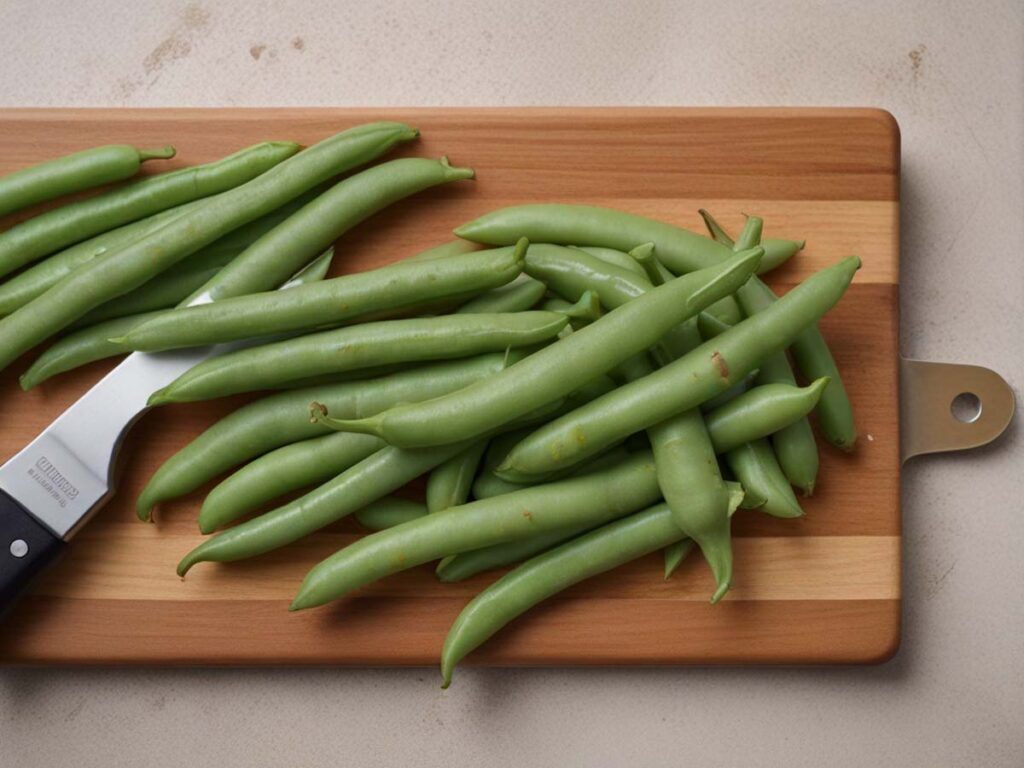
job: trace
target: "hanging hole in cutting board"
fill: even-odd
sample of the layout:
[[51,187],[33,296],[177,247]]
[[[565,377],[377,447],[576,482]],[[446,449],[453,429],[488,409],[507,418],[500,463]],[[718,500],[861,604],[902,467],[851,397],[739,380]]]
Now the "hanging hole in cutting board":
[[982,408],[982,403],[979,397],[975,394],[971,392],[962,392],[953,399],[950,405],[950,409],[952,414],[959,422],[967,424],[975,422],[981,416]]

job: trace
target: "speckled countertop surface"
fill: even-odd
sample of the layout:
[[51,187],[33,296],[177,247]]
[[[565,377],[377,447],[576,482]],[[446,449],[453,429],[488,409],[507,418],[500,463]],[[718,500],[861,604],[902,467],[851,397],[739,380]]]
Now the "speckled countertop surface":
[[[1024,384],[1024,7],[1018,2],[665,2],[268,2],[213,0],[118,3],[109,0],[8,0],[0,5],[0,106],[520,105],[857,105],[885,107],[897,117],[903,134],[902,349],[909,356],[976,363],[997,368],[1019,392]],[[296,670],[66,669],[0,670],[0,764],[7,766],[355,765],[764,766],[1020,766],[1024,757],[1024,514],[1024,452],[1019,421],[997,444],[973,453],[921,459],[904,469],[905,619],[903,646],[895,660],[881,667],[833,669],[464,670],[452,691],[438,691],[436,670]]]

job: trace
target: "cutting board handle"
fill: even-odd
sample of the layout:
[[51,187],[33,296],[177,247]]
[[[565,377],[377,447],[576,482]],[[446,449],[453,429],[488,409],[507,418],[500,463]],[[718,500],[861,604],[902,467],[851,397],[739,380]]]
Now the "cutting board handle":
[[933,362],[900,357],[900,373],[902,410],[901,427],[901,458],[903,462],[918,455],[974,448],[987,444],[1003,433],[1011,421],[1015,410],[1014,392],[1002,376],[987,368],[971,365]]

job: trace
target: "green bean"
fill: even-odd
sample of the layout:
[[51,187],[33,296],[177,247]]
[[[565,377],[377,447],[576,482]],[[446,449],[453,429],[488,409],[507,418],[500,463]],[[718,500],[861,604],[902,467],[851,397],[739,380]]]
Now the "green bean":
[[[641,512],[616,520],[533,558],[507,574],[483,591],[464,608],[447,635],[442,653],[443,687],[449,686],[455,665],[509,622],[540,602],[577,583],[680,541],[685,536],[675,524],[673,515],[666,504],[659,504]],[[731,491],[731,505],[734,509],[742,493],[734,487]]]
[[[448,361],[390,375],[381,379],[340,383],[278,393],[246,405],[219,420],[171,457],[157,470],[139,496],[137,508],[140,518],[147,520],[154,504],[190,493],[221,473],[280,446],[328,433],[330,429],[308,421],[308,405],[313,400],[323,403],[335,414],[368,415],[384,409],[397,402],[429,397],[464,387],[473,381],[499,371],[506,363],[506,355],[497,353],[466,360]],[[517,359],[514,353],[509,362]]]
[[743,487],[748,497],[744,499],[743,506],[747,508],[757,508],[774,517],[787,518],[799,517],[804,514],[787,480],[780,467],[769,442],[762,438],[745,443],[725,454],[727,464]]
[[211,490],[203,502],[198,519],[200,531],[206,535],[240,518],[271,500],[305,487],[318,485],[328,481],[384,447],[383,441],[369,436],[344,433],[330,433],[283,446],[258,457],[223,480]]
[[642,277],[647,277],[646,273],[643,267],[630,256],[628,252],[615,249],[596,246],[568,246],[573,249],[582,251],[604,262],[618,267]]
[[419,158],[401,158],[371,167],[343,180],[310,202],[250,246],[209,284],[196,293],[212,301],[271,290],[298,268],[353,227],[388,206],[410,195],[441,184],[474,177],[471,168],[452,168],[445,156],[438,160]]
[[[780,466],[790,483],[800,489],[807,496],[812,495],[815,487],[819,464],[819,456],[814,434],[808,419],[804,417],[772,434],[771,443]],[[772,384],[782,384],[795,385],[795,378],[783,351],[765,358],[760,364],[756,382],[761,385]]]
[[9,314],[39,296],[79,266],[93,259],[116,250],[155,231],[180,215],[203,204],[207,200],[201,199],[165,211],[100,234],[69,247],[23,270],[0,285],[0,315]]
[[[427,510],[432,513],[463,504],[467,501],[476,473],[488,444],[487,440],[481,440],[472,444],[461,452],[437,467],[429,476],[426,488],[426,502]],[[337,433],[345,436],[350,433]]]
[[521,272],[526,247],[525,243],[515,247],[473,252],[429,261],[402,261],[372,270],[331,279],[290,292],[269,292],[223,299],[213,303],[177,309],[134,329],[125,337],[115,340],[127,348],[140,351],[155,351],[224,342],[296,331],[306,331],[338,324],[387,309],[397,310],[430,300],[455,296],[469,291],[489,289],[509,282]]
[[530,356],[516,365],[482,382],[455,393],[420,404],[401,405],[367,419],[346,421],[345,429],[376,434],[391,444],[406,447],[422,447],[471,438],[571,392],[595,376],[606,372],[618,363],[656,343],[664,333],[746,280],[756,266],[760,253],[756,248],[744,256],[737,256],[715,267],[676,279],[621,306],[596,321]]
[[669,545],[664,550],[664,561],[663,572],[665,581],[670,579],[693,549],[696,543],[690,538],[686,538]]
[[[572,465],[633,433],[657,423],[672,415],[697,406],[729,387],[753,369],[765,355],[783,349],[809,322],[813,322],[836,303],[845,291],[860,264],[860,258],[852,256],[813,275],[768,309],[745,320],[725,333],[701,345],[678,360],[639,380],[625,385],[542,427],[513,450],[497,473],[506,480],[517,481]],[[640,298],[625,306],[638,305]]]
[[[178,576],[183,576],[196,564],[202,562],[230,562],[249,558],[283,547],[351,514],[397,489],[452,457],[468,446],[468,441],[438,448],[406,450],[388,446],[377,451],[317,488],[289,503],[230,528],[205,541],[184,556],[177,567]],[[447,513],[427,516],[435,518]]]
[[422,503],[399,497],[388,496],[368,505],[354,515],[358,523],[372,532],[388,529],[426,515],[428,509]]
[[143,162],[150,159],[168,159],[174,157],[175,149],[169,146],[157,149],[142,150],[126,145],[106,145],[81,151],[15,171],[0,178],[0,216],[67,195],[134,176]]
[[731,250],[711,239],[668,224],[612,209],[580,205],[531,204],[504,208],[487,214],[456,229],[455,235],[477,242],[504,246],[524,236],[534,242],[559,244],[598,245],[628,251],[641,243],[654,242],[660,260],[675,274],[695,271],[712,266],[729,257]]
[[0,369],[4,368],[19,355],[62,329],[98,305],[132,290],[166,269],[231,231],[270,212],[335,175],[372,159],[392,147],[395,143],[416,137],[417,131],[397,123],[380,123],[349,130],[330,138],[282,162],[268,171],[173,220],[149,235],[81,266],[36,299],[0,321]]
[[822,378],[803,388],[782,384],[765,384],[754,388],[706,415],[707,426],[713,437],[714,448],[717,453],[727,453],[750,439],[751,432],[763,435],[773,434],[810,412],[815,407],[828,383],[828,378]]
[[735,298],[731,296],[727,296],[705,309],[703,312],[716,318],[721,322],[730,325],[734,325],[742,321],[743,314]]
[[[110,341],[110,339],[125,335],[138,325],[158,317],[162,312],[158,310],[124,317],[116,317],[73,332],[55,342],[40,355],[20,378],[21,388],[27,390],[56,375],[102,359],[123,355],[125,351],[123,347]],[[285,287],[292,287],[322,280],[329,268],[333,254],[333,248],[322,254],[318,259],[294,276]]]
[[493,289],[463,304],[454,311],[458,314],[466,314],[500,312],[516,312],[528,310],[535,306],[542,298],[546,290],[546,285],[525,275],[520,275],[517,279],[507,285]]
[[204,360],[152,395],[150,405],[204,400],[273,387],[290,380],[390,364],[460,358],[537,344],[554,338],[568,322],[568,316],[555,312],[527,312],[481,315],[454,315],[360,324],[238,350]]
[[[763,274],[780,266],[805,247],[805,241],[766,238],[761,240],[761,245],[764,249],[765,253],[759,273]],[[700,213],[712,237],[718,242],[730,248],[734,247],[734,241],[721,227],[706,210],[700,209]]]
[[70,326],[74,328],[88,326],[107,319],[172,307],[187,300],[251,244],[322,192],[322,187],[318,187],[270,213],[231,232],[183,260],[172,269],[162,273],[130,293],[116,298],[92,310]]
[[159,175],[48,211],[18,224],[0,234],[0,277],[26,264],[84,239],[176,206],[234,188],[251,180],[298,152],[299,145],[289,142],[265,142],[242,150],[214,163],[182,169]]
[[517,492],[456,507],[362,538],[318,564],[308,573],[290,607],[297,610],[318,606],[383,577],[451,554],[526,537],[542,532],[589,522],[595,525],[620,517],[649,505],[659,496],[651,454],[641,453],[607,471],[524,489]]

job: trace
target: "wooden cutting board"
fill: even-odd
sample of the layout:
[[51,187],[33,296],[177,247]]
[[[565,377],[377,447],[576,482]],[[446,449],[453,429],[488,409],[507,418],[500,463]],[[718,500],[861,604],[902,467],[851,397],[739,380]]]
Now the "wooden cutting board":
[[[900,545],[898,399],[898,252],[899,130],[890,114],[867,109],[491,109],[7,110],[0,119],[0,173],[89,146],[116,142],[177,145],[179,156],[169,164],[148,164],[149,172],[212,160],[262,139],[290,139],[309,144],[356,123],[380,119],[403,120],[422,128],[422,139],[402,153],[451,158],[476,169],[479,178],[419,195],[365,222],[339,242],[336,273],[366,270],[447,240],[454,226],[500,206],[551,200],[608,205],[701,230],[697,209],[706,206],[735,231],[747,212],[764,216],[767,236],[807,238],[807,249],[769,279],[780,291],[842,256],[857,252],[865,262],[852,288],[823,324],[853,397],[861,439],[853,457],[823,446],[819,491],[805,503],[807,517],[794,522],[743,511],[734,521],[736,568],[734,588],[720,606],[708,605],[713,580],[699,557],[691,557],[672,581],[662,580],[660,554],[575,586],[512,624],[471,659],[482,664],[783,663],[873,663],[895,652],[900,638]],[[194,521],[205,490],[160,508],[157,525],[139,524],[132,509],[135,497],[156,466],[211,423],[246,400],[236,399],[152,411],[132,430],[123,451],[121,490],[73,542],[66,557],[0,626],[0,660],[10,663],[303,664],[435,664],[449,624],[469,598],[494,578],[486,574],[458,585],[438,584],[427,566],[397,575],[325,608],[289,615],[286,606],[307,569],[360,534],[349,520],[271,556],[233,565],[200,565],[182,582],[173,571],[178,558],[201,540]],[[16,383],[34,352],[3,373],[0,384],[0,459],[5,461],[110,369],[111,362],[97,363],[23,394]]]

